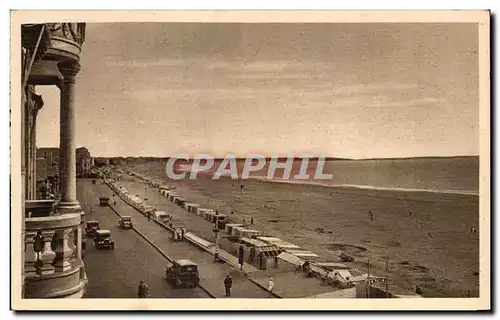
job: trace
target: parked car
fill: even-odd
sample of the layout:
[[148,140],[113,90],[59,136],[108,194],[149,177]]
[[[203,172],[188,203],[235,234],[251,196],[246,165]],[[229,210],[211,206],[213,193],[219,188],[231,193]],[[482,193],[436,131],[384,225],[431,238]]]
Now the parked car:
[[122,216],[119,220],[119,226],[124,229],[128,229],[133,227],[132,218],[129,216]]
[[198,265],[195,263],[187,259],[183,259],[179,260],[175,260],[171,266],[166,266],[166,280],[171,283],[174,288],[181,287],[197,287],[199,283],[199,278]]
[[154,218],[155,220],[165,224],[169,222],[172,218],[172,215],[167,213],[164,211],[155,211],[154,214]]
[[96,233],[94,240],[95,247],[98,249],[105,248],[113,250],[114,248],[114,242],[111,238],[111,231],[109,230],[97,230]]
[[91,221],[87,221],[86,227],[85,231],[87,236],[91,236],[91,237],[95,236],[96,231],[100,229],[100,226],[99,221],[93,220],[89,220]]

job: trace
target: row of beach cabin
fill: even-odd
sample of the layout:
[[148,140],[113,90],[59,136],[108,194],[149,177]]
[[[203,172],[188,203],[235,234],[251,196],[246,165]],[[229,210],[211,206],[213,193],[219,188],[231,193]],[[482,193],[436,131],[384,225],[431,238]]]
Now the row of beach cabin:
[[[279,260],[298,266],[308,261],[314,274],[323,279],[328,279],[346,284],[366,281],[367,273],[357,269],[353,269],[342,263],[322,262],[320,257],[316,254],[299,246],[257,230],[249,229],[244,224],[231,222],[228,215],[218,213],[214,210],[202,207],[198,204],[190,202],[175,192],[175,188],[162,184],[137,173],[128,172],[132,175],[147,183],[152,187],[158,188],[158,192],[172,202],[183,208],[187,211],[197,215],[212,223],[221,233],[218,244],[220,248],[237,257],[239,250],[243,249],[243,261],[262,270],[279,267]],[[143,210],[156,209],[141,203]],[[136,201],[142,200],[129,196]],[[122,186],[120,190],[126,190]]]

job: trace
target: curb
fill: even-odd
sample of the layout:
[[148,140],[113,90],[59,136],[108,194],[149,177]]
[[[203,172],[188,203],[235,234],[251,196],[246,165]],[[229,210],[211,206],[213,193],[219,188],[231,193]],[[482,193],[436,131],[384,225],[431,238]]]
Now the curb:
[[[146,241],[151,245],[163,256],[170,262],[174,260],[173,258],[169,256],[155,244],[150,240],[142,233],[134,227],[132,227],[133,230]],[[200,284],[198,286],[206,293],[212,298],[216,298],[214,294],[213,294]],[[118,216],[121,217],[121,215],[110,205],[107,206]]]
[[[266,291],[267,291],[269,290],[262,285],[253,279],[248,277],[249,280],[253,283]],[[284,298],[280,296],[273,292],[269,293],[276,298],[280,299]]]

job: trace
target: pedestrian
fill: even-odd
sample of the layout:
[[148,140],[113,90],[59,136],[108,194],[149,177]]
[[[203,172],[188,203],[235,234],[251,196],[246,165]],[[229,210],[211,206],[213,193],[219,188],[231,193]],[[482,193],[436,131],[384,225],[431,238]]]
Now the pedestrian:
[[147,298],[149,294],[149,289],[147,285],[147,284],[143,283],[145,282],[141,280],[139,285],[138,288],[138,297],[141,298]]
[[415,289],[416,294],[421,295],[423,295],[423,293],[422,289],[418,286],[416,286],[416,291]]
[[270,278],[268,285],[268,291],[270,295],[272,295],[274,287],[274,285],[273,278]]
[[374,220],[374,216],[371,210],[369,212],[369,217],[370,221],[373,221]]
[[243,270],[244,260],[244,250],[243,246],[240,246],[238,252],[238,264],[240,265],[240,269],[241,271]]
[[224,281],[225,291],[225,295],[226,297],[230,297],[232,284],[232,280],[230,276],[231,275],[227,275]]

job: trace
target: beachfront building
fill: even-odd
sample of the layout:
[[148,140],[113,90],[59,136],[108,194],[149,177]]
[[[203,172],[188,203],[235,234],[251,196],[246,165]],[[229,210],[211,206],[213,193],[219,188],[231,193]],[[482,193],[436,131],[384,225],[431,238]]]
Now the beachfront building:
[[93,159],[90,153],[87,148],[83,147],[81,147],[76,149],[76,173],[78,177],[83,177],[87,176],[90,172],[92,167],[93,167]]
[[[46,24],[27,24],[22,26],[21,45],[22,54],[21,85],[21,135],[22,214],[22,241],[25,245],[22,254],[22,297],[27,298],[79,298],[83,296],[87,282],[84,265],[81,256],[81,226],[83,211],[77,200],[76,192],[75,103],[75,79],[80,69],[79,58],[85,35],[85,23],[48,23]],[[59,185],[59,196],[52,200],[40,199],[36,191],[37,170],[36,129],[37,114],[43,111],[43,97],[36,93],[36,86],[58,86],[60,93],[60,144],[57,157]]]
[[59,178],[59,148],[37,148],[36,169],[36,185],[37,193],[35,199],[47,199],[54,195],[58,194]]

